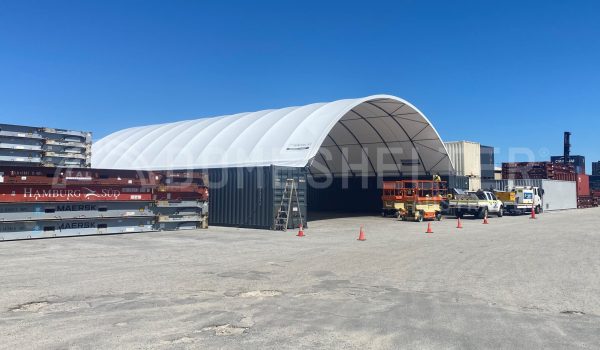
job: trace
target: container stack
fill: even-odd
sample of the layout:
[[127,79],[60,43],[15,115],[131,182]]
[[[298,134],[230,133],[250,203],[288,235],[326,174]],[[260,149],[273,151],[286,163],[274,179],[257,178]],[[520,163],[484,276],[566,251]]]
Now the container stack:
[[502,163],[502,179],[545,179],[569,181],[576,181],[576,177],[577,175],[572,165],[559,164],[550,162],[517,162],[513,163]]
[[76,167],[81,168],[90,167],[91,157],[91,147],[92,137],[90,132],[74,131],[60,129],[22,126],[6,124],[0,124],[0,164],[5,165],[19,166],[66,167]]
[[196,172],[152,172],[74,168],[22,167],[0,167],[0,240],[12,240],[50,237],[141,232],[203,228],[208,227],[208,181],[204,174]]
[[152,210],[156,217],[155,227],[159,230],[167,230],[165,231],[204,228],[208,228],[208,175],[203,173],[188,171],[182,171],[178,172],[154,172],[154,179],[161,178],[158,184],[154,189],[154,193]]
[[598,203],[597,196],[596,198],[590,189],[590,179],[589,175],[583,174],[577,174],[577,190],[578,208],[584,208],[597,207]]

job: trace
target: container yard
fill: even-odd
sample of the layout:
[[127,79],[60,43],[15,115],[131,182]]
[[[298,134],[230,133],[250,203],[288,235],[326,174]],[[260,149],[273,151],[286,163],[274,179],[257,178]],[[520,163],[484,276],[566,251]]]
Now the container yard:
[[600,106],[598,99],[600,72],[600,1],[384,1],[363,3],[343,1],[32,1],[0,0],[0,350],[154,349],[159,350],[284,350],[289,349],[410,350],[600,350]]

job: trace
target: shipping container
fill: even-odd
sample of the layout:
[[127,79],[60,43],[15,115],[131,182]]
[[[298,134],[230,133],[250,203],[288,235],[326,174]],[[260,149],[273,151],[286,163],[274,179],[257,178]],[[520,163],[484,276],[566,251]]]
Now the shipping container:
[[125,186],[133,185],[152,186],[160,185],[193,186],[205,186],[208,182],[208,175],[197,171],[182,172],[180,171],[157,171],[151,172],[147,171],[115,170],[84,168],[71,167],[67,168],[32,167],[0,166],[0,184],[20,184],[61,185],[99,185],[104,186],[108,185]]
[[[578,174],[585,174],[586,171],[585,158],[584,156],[576,155],[572,155],[570,156],[569,157],[569,164],[573,165],[574,171]],[[551,162],[559,164],[564,164],[564,156],[552,156],[551,158]]]
[[514,163],[502,163],[502,179],[549,179],[569,181],[576,181],[576,174],[572,165],[566,165],[549,162],[518,162]]
[[[268,229],[273,229],[276,211],[281,201],[281,196],[286,179],[293,178],[298,186],[298,193],[300,200],[299,212],[306,224],[306,170],[302,168],[295,168],[271,166],[267,167],[209,169],[210,212],[210,225],[229,226]],[[291,221],[288,228],[293,228]]]
[[450,189],[455,189],[468,190],[469,188],[469,178],[465,176],[460,176],[453,175],[449,176],[442,176],[442,180],[447,182],[449,190]]
[[153,218],[129,218],[121,219],[77,219],[45,221],[30,221],[0,222],[0,240],[15,240],[73,236],[143,232],[157,231]]
[[482,188],[488,190],[496,190],[503,191],[510,190],[517,186],[529,186],[543,188],[543,193],[542,200],[543,210],[548,211],[556,210],[573,209],[577,208],[577,190],[575,181],[569,181],[542,179],[510,179],[506,180],[482,181]]
[[598,200],[596,197],[592,196],[578,196],[577,201],[578,199],[578,208],[588,208],[597,207],[598,205]]
[[133,217],[153,217],[159,214],[152,207],[154,202],[73,202],[63,203],[49,202],[47,203],[0,203],[0,221],[22,221],[45,220],[79,219],[84,218],[110,218]]
[[206,228],[202,222],[189,221],[187,222],[160,222],[155,225],[156,230],[161,231],[173,231],[188,230],[192,230]]
[[[18,184],[20,185],[6,185],[0,186],[0,202],[6,202],[10,203],[21,202],[74,202],[97,201],[147,201],[154,200],[152,192],[152,188],[130,186],[132,187],[88,186],[66,186],[28,185]],[[182,197],[178,193],[177,197]],[[162,193],[166,195],[171,193]]]
[[482,145],[480,146],[481,162],[481,178],[487,180],[493,180],[495,176],[495,160],[494,147],[486,146]]
[[589,176],[589,181],[590,189],[592,190],[596,190],[600,191],[600,175],[591,175],[593,176]]
[[469,190],[472,191],[476,191],[481,189],[482,183],[482,179],[479,177],[469,177]]
[[482,177],[481,158],[481,151],[480,144],[476,142],[464,141],[459,141],[457,142],[446,142],[445,145],[448,151],[448,154],[454,166],[457,175],[461,176],[476,177]]
[[585,174],[577,174],[577,195],[580,196],[590,196],[590,185],[589,176]]

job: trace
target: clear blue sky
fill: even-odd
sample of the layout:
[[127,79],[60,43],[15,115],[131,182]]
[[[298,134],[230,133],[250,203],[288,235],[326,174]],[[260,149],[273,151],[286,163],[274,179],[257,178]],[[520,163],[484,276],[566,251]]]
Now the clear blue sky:
[[573,153],[585,155],[589,163],[600,158],[600,4],[596,1],[398,1],[383,2],[321,1],[97,1],[0,1],[0,122],[48,126],[93,131],[96,139],[125,127],[163,122],[385,93],[399,96],[415,104],[432,120],[444,140],[473,140],[500,148],[499,161],[507,159],[509,147],[530,147],[538,159],[562,152],[562,131],[573,131]]

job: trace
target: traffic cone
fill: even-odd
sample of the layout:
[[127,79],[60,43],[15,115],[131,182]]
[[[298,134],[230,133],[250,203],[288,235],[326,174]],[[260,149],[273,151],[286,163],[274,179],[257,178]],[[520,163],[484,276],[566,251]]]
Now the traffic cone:
[[535,209],[533,205],[532,206],[531,211],[531,215],[530,219],[536,219]]
[[426,233],[430,234],[435,232],[432,231],[431,225],[431,222],[428,222],[428,227]]
[[297,235],[297,237],[304,237],[305,235],[303,230],[303,226],[301,223],[299,226],[299,231]]
[[365,235],[365,233],[363,229],[363,228],[362,224],[360,227],[359,238],[357,240],[361,241],[365,241],[366,240]]
[[484,217],[483,224],[489,224],[487,216],[487,213]]
[[457,226],[456,228],[458,229],[462,229],[463,228],[460,217],[458,218],[457,219]]

